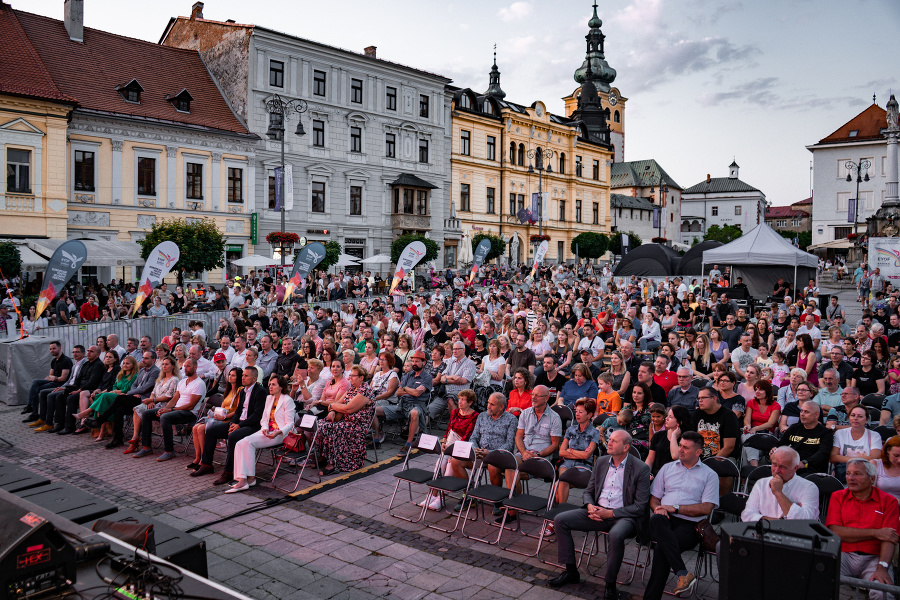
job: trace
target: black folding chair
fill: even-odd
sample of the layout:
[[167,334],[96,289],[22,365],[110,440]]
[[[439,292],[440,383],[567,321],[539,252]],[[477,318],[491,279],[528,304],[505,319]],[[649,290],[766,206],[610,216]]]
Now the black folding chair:
[[[583,466],[577,466],[565,470],[558,477],[557,487],[562,483],[568,484],[571,490],[584,490],[588,485],[592,475],[592,470]],[[553,522],[557,515],[567,511],[576,510],[582,507],[581,503],[577,505],[569,502],[562,503],[553,505],[550,510],[544,512],[541,535],[538,541],[537,553],[539,554],[541,547],[545,537],[543,534],[547,524]],[[588,537],[586,534],[580,553],[578,564],[580,565],[587,542]],[[541,559],[543,563],[563,567],[565,566],[554,562]]]
[[[759,432],[748,437],[743,443],[744,447],[752,448],[759,451],[759,461],[765,463],[769,463],[769,452],[780,444],[778,439],[774,434],[763,432]],[[740,477],[744,479],[755,469],[760,465],[741,464],[740,471]]]
[[730,459],[719,457],[711,457],[704,460],[703,464],[714,470],[720,479],[731,478],[734,480],[732,484],[733,491],[737,491],[740,481],[740,473],[736,465]]
[[828,504],[833,493],[844,489],[844,485],[834,476],[823,473],[809,473],[804,477],[808,480],[814,483],[818,489],[819,493],[819,509],[820,513],[819,518],[820,522],[824,523],[826,519]]
[[862,398],[860,403],[864,406],[871,408],[875,408],[881,410],[886,396],[882,394],[875,393],[871,393]]
[[562,424],[562,431],[564,434],[569,424],[574,421],[574,414],[572,409],[564,404],[556,404],[550,407],[557,413],[561,420]]
[[741,521],[741,515],[746,506],[749,495],[738,492],[731,492],[720,497],[719,506],[718,508],[728,516],[733,517],[737,521]]
[[528,535],[522,526],[522,515],[542,516],[550,507],[554,499],[557,484],[556,471],[552,463],[544,457],[534,457],[524,461],[519,468],[521,473],[526,474],[535,479],[541,479],[550,486],[546,495],[527,493],[515,495],[503,502],[504,512],[500,527],[501,537],[510,509],[517,512],[518,530],[523,536],[532,537],[538,540],[538,545],[533,553],[521,552],[512,548],[512,545],[504,547],[498,540],[498,546],[505,550],[525,556],[536,556],[539,550],[540,542],[544,535],[543,518],[539,524],[539,535]]
[[[503,528],[499,531],[497,537],[494,541],[469,535],[465,531],[470,511],[475,501],[479,502],[483,512],[483,504],[498,505],[513,496],[515,486],[509,489],[491,484],[489,481],[469,489],[465,498],[466,512],[460,532],[465,537],[490,544],[498,544]],[[502,476],[505,471],[510,470],[514,471],[513,481],[518,481],[519,467],[516,457],[509,451],[499,449],[492,451],[483,459],[479,469],[478,479],[488,478],[488,468],[492,466],[500,470]]]
[[428,508],[428,500],[430,493],[426,495],[419,516],[413,519],[391,512],[394,500],[401,483],[406,482],[408,486],[409,502],[413,502],[412,489],[413,484],[422,485],[432,480],[436,477],[442,461],[443,452],[439,439],[433,436],[423,435],[419,439],[416,449],[425,454],[437,455],[436,462],[430,471],[425,469],[415,468],[408,465],[413,448],[409,447],[400,470],[394,474],[397,482],[388,507],[388,514],[395,517],[414,523],[421,520]]
[[887,441],[890,438],[898,435],[896,431],[893,427],[889,426],[879,426],[874,429],[875,432],[879,434],[881,438],[883,443]]
[[[457,444],[451,444],[445,448],[441,462],[455,458],[468,461],[474,464],[468,478],[461,478],[450,475],[443,475],[439,473],[436,478],[426,483],[432,493],[440,493],[444,498],[444,504],[450,516],[452,516],[452,509],[446,499],[455,498],[454,494],[460,494],[464,497],[474,480],[476,457],[474,449],[470,445],[467,458],[453,455]],[[458,529],[463,512],[461,506],[453,529],[445,529],[429,523],[423,517],[422,523],[428,527],[452,534]]]
[[749,472],[745,480],[742,493],[749,494],[750,491],[755,483],[762,478],[771,476],[771,465],[763,465],[756,468]]
[[[312,419],[307,418],[305,426],[303,420],[292,429],[296,434],[312,434],[311,442],[307,436],[307,451],[305,455],[293,452],[284,448],[275,451],[276,465],[271,479],[273,483],[284,461],[293,459],[294,464],[300,464],[300,468],[297,474],[297,478],[292,489],[281,488],[276,485],[276,489],[289,493],[296,491],[302,479],[314,483],[320,483],[322,479],[317,468],[318,458],[315,448],[318,432],[318,420],[313,417]],[[313,481],[304,477],[305,469],[310,465],[317,479]]]

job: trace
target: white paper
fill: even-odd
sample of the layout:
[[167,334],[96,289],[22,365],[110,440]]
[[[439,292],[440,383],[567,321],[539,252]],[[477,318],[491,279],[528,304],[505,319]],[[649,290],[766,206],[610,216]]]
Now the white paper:
[[215,409],[214,407],[214,412],[216,415],[224,417],[227,413],[227,409],[220,407],[216,407]]
[[467,441],[458,441],[454,443],[452,455],[453,457],[458,459],[467,460],[471,457],[472,443]]
[[311,414],[307,414],[302,417],[300,425],[301,428],[313,428],[316,423],[316,417]]
[[433,449],[437,447],[438,442],[438,438],[436,436],[427,434],[422,434],[419,441],[418,447],[421,448]]

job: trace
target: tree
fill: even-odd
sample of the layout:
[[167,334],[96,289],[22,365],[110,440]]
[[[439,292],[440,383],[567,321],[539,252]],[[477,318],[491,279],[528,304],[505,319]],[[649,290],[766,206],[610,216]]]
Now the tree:
[[17,245],[10,242],[0,243],[0,269],[5,277],[10,278],[17,276],[21,271],[21,265],[22,267],[20,252]]
[[808,246],[812,244],[812,231],[807,231],[797,232],[786,230],[776,230],[781,236],[787,239],[792,243],[795,237],[798,237],[799,248],[805,250]]
[[339,261],[342,250],[342,246],[336,241],[330,240],[324,243],[326,251],[326,255],[325,257],[314,270],[326,272],[328,269]]
[[408,244],[414,241],[421,241],[425,244],[426,250],[426,255],[419,263],[437,259],[439,247],[435,241],[421,235],[413,234],[407,234],[399,237],[391,244],[391,262],[396,265],[402,252]]
[[485,259],[485,263],[502,256],[505,252],[507,244],[502,238],[491,234],[483,233],[479,233],[471,239],[473,255],[477,247],[483,239],[488,239],[491,243],[491,247]]
[[621,233],[627,233],[629,240],[629,248],[634,249],[642,244],[641,238],[632,232],[617,232],[611,236],[609,244],[609,249],[612,253],[621,255]]
[[224,257],[225,239],[223,233],[219,231],[213,219],[205,219],[189,222],[184,219],[175,218],[156,222],[144,239],[138,242],[141,246],[141,257],[146,260],[154,248],[163,241],[173,241],[180,249],[180,259],[173,267],[177,274],[179,284],[183,284],[184,272],[201,272],[224,267]]
[[575,237],[570,244],[570,249],[573,254],[577,254],[578,258],[595,259],[599,258],[609,250],[610,240],[606,235],[594,232],[584,232]]
[[704,241],[714,240],[726,244],[742,236],[743,233],[739,225],[726,225],[722,227],[718,225],[713,225],[708,228],[704,236]]

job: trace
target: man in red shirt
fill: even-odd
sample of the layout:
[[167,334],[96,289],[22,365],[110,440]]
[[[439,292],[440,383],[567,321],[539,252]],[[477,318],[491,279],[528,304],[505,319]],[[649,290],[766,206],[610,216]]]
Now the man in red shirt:
[[87,301],[82,306],[80,310],[80,315],[82,322],[96,321],[99,320],[99,312],[96,297],[92,295],[88,297]]
[[[864,459],[856,458],[848,461],[846,474],[847,488],[833,493],[829,502],[826,526],[842,539],[841,575],[870,580],[892,585],[890,565],[899,538],[900,515],[897,499],[874,486],[877,471],[876,466]],[[869,600],[881,600],[885,594],[876,590],[869,590]]]
[[460,335],[468,350],[474,347],[474,342],[476,335],[476,331],[469,327],[468,319],[463,316],[459,322],[458,331]]
[[660,356],[655,359],[654,366],[655,369],[653,378],[655,383],[662,387],[665,393],[668,394],[671,389],[678,385],[677,374],[673,371],[667,370],[668,362],[669,362],[665,356]]

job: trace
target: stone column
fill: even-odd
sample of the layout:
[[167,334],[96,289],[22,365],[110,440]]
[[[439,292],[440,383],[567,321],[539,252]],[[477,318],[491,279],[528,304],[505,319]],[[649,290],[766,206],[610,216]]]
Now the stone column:
[[[113,139],[112,144],[112,204],[119,205],[122,203],[122,159],[123,141]],[[137,177],[137,173],[135,171],[135,181]],[[133,198],[134,204],[136,204],[136,199]]]
[[900,106],[892,93],[887,106],[887,128],[882,132],[887,139],[887,161],[886,184],[886,194],[883,207],[889,207],[900,206],[900,196],[898,196],[898,153],[898,138],[900,138],[900,126],[898,126],[898,110]]
[[214,153],[212,155],[211,191],[212,201],[210,204],[210,210],[222,212],[227,212],[227,203],[226,194],[222,192],[221,179],[222,153]]
[[166,150],[167,159],[166,180],[166,206],[169,208],[176,208],[177,191],[176,186],[177,160],[177,147],[167,145]]

